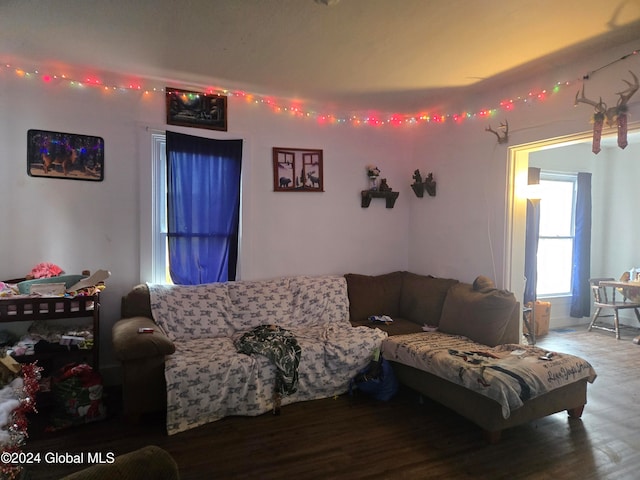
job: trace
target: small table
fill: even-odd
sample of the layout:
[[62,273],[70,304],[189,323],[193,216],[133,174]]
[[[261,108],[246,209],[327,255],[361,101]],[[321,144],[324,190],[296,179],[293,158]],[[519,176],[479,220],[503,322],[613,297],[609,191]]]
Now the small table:
[[602,280],[598,283],[602,286],[612,287],[613,291],[611,300],[615,303],[616,299],[615,300],[616,291],[619,289],[624,289],[622,293],[623,297],[634,303],[640,303],[640,281],[630,281]]

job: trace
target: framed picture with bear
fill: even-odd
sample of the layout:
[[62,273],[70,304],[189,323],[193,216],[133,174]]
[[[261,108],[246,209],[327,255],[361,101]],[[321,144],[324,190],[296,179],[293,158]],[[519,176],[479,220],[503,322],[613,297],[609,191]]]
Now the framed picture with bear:
[[285,148],[278,147],[273,147],[273,183],[274,191],[285,192],[323,192],[323,151],[319,149]]

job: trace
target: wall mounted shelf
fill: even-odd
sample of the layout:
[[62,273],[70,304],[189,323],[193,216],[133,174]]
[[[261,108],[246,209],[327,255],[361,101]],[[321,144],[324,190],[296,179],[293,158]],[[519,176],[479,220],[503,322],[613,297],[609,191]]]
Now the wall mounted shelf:
[[361,208],[368,208],[370,204],[372,198],[382,198],[386,199],[386,208],[393,208],[396,200],[399,196],[399,192],[388,191],[384,191],[363,190],[361,193]]

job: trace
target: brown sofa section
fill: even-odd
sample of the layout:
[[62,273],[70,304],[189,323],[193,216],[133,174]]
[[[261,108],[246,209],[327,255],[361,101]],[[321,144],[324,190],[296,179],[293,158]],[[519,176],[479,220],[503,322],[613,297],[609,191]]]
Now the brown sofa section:
[[350,318],[353,325],[369,325],[368,317],[372,315],[387,315],[393,318],[398,316],[399,308],[399,302],[402,285],[403,272],[399,271],[376,276],[371,276],[351,273],[345,275],[348,291]]
[[[122,364],[123,401],[126,414],[133,417],[149,412],[161,411],[166,409],[166,385],[164,373],[165,356],[173,354],[175,350],[175,345],[159,328],[152,318],[149,290],[146,284],[141,284],[136,286],[122,299],[121,310],[122,319],[116,322],[112,330],[112,341],[115,354]],[[140,328],[150,328],[154,330],[153,334],[144,334],[138,333]]]
[[446,333],[465,336],[479,343],[490,346],[494,346],[506,343],[515,343],[507,329],[508,325],[516,307],[514,295],[510,292],[492,287],[477,289],[470,284],[460,283],[451,287],[447,294],[442,310],[439,326],[440,331]]
[[420,275],[409,272],[405,272],[403,276],[402,289],[400,297],[400,311],[403,318],[421,326],[425,324],[438,327],[445,299],[450,288],[458,283],[459,280]]
[[[404,271],[398,271],[393,273],[371,276],[350,273],[345,275],[347,282],[350,307],[350,320],[353,325],[366,325],[379,328],[392,335],[422,332],[425,325],[437,327],[441,332],[464,335],[478,342],[493,346],[504,343],[519,343],[519,312],[514,295],[508,291],[497,289],[491,280],[480,275],[473,284],[462,283],[455,279],[441,278]],[[388,324],[369,321],[369,316],[386,315],[394,320]]]

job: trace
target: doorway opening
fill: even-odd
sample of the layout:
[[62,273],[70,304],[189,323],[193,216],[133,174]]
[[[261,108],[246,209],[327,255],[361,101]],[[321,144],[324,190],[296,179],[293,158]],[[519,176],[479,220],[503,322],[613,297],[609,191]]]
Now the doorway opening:
[[[574,167],[562,166],[566,158],[567,164],[576,151],[582,152],[582,158],[587,160],[594,169],[600,169],[603,183],[609,186],[602,188],[600,194],[608,199],[623,195],[616,192],[616,176],[633,176],[637,185],[640,174],[640,165],[637,154],[632,150],[640,148],[640,122],[629,126],[629,146],[623,151],[616,146],[616,129],[609,129],[602,138],[603,151],[598,155],[591,153],[592,131],[585,132],[509,147],[506,207],[504,272],[505,288],[513,292],[518,300],[522,303],[525,287],[524,262],[528,168],[533,161],[535,166],[540,166],[536,162],[547,154],[554,157],[555,170]],[[607,275],[619,275],[635,261],[640,265],[640,258],[634,261],[630,252],[626,258],[621,254],[614,259],[612,253],[614,240],[611,233],[608,239],[594,238],[595,253],[592,251],[592,275],[600,274],[599,269],[606,270]],[[588,317],[582,319],[569,319],[562,309],[552,309],[552,317],[561,317],[563,322],[588,323]],[[604,232],[606,223],[607,231],[615,230],[610,227],[612,219],[600,220]],[[605,206],[593,210],[593,217],[604,214]],[[619,250],[627,250],[625,246],[620,246],[620,238],[614,238]],[[615,161],[615,168],[604,167],[606,161]],[[610,147],[610,156],[613,160],[607,157],[606,147]],[[630,190],[627,199],[633,201],[633,194]],[[635,234],[629,233],[630,238]],[[555,327],[566,326],[562,324]]]

